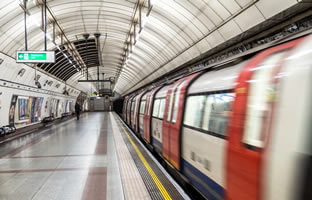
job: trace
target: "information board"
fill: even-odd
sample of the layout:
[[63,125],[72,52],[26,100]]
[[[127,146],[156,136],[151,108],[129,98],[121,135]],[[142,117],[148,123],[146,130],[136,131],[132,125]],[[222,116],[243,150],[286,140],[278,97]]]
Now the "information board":
[[55,63],[55,52],[53,51],[17,51],[16,56],[16,62],[19,63]]

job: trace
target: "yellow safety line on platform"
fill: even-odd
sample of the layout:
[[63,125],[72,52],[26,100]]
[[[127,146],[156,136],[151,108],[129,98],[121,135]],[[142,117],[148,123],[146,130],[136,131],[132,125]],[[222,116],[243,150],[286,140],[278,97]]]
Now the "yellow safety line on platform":
[[131,138],[128,132],[124,127],[119,120],[117,120],[118,122],[121,126],[125,133],[129,139],[132,145],[136,151],[139,157],[146,168],[151,176],[156,185],[160,191],[165,200],[172,200],[171,196],[170,196],[165,188],[156,175],[144,157],[136,145]]

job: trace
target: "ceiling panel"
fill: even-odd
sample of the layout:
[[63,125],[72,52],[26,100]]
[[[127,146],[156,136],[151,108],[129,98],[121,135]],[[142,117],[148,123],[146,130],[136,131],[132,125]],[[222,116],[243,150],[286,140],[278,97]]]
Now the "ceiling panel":
[[[253,27],[272,16],[297,3],[296,0],[221,0],[159,0],[155,1],[148,17],[146,16],[148,8],[147,0],[65,0],[47,0],[48,6],[52,14],[48,14],[49,25],[48,32],[52,36],[52,22],[56,20],[66,37],[62,44],[60,36],[61,31],[57,29],[57,36],[55,42],[48,40],[48,49],[57,51],[57,45],[66,53],[73,64],[69,63],[68,58],[62,59],[64,55],[58,51],[57,63],[53,66],[41,65],[42,69],[56,76],[73,84],[78,84],[77,80],[86,78],[85,72],[88,54],[88,65],[90,69],[90,77],[96,77],[97,70],[93,67],[100,65],[100,71],[116,78],[115,89],[122,94],[134,89],[195,57]],[[24,49],[24,26],[23,22],[24,16],[23,11],[17,0],[0,1],[0,51],[14,57],[16,50]],[[28,19],[28,36],[29,48],[33,50],[43,50],[43,32],[40,28],[41,12],[40,0],[31,0],[27,5],[29,14]],[[142,5],[143,20],[144,24],[136,43],[132,42],[134,47],[128,58],[126,52],[130,42],[129,35],[134,34],[134,25],[138,19],[138,8]],[[87,50],[78,44],[84,41],[83,36],[84,32],[90,34]],[[98,50],[93,34],[101,33]],[[73,50],[67,51],[69,47]]]

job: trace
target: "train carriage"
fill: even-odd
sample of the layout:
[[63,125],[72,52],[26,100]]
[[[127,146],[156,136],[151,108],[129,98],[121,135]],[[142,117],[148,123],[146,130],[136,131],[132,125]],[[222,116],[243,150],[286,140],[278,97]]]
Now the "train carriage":
[[131,111],[133,108],[132,101],[135,96],[136,95],[133,95],[129,97],[127,105],[127,123],[130,127],[131,123]]
[[123,115],[123,120],[126,121],[127,121],[127,111],[126,113],[127,109],[127,106],[129,98],[129,96],[126,96],[124,99],[123,105],[123,109],[122,113],[123,111],[122,115],[123,113],[122,117]]
[[139,125],[138,132],[141,138],[145,139],[144,134],[145,121],[145,117],[148,115],[148,111],[149,105],[148,106],[149,100],[149,96],[151,95],[152,91],[147,91],[142,97],[140,103],[140,107],[138,115],[139,115],[139,119],[138,117],[139,123],[138,123]]
[[[249,200],[271,200],[280,199],[287,200],[298,199],[303,200],[312,199],[311,189],[312,185],[312,138],[311,134],[312,106],[310,102],[312,95],[311,87],[312,83],[312,37],[292,41],[266,49],[249,60],[230,66],[222,66],[205,72],[197,73],[176,80],[171,84],[155,88],[143,95],[139,104],[140,108],[137,113],[140,134],[148,144],[152,145],[157,153],[170,163],[172,167],[178,171],[201,193],[208,199]],[[130,116],[134,114],[133,110],[138,96],[130,96],[125,104],[128,108],[124,110],[128,125],[131,126]]]
[[[139,126],[140,112],[138,112],[142,109],[140,108],[141,104],[141,101],[142,97],[146,92],[146,90],[141,91],[135,98],[134,101],[135,102],[134,107],[133,119],[132,123],[132,127],[136,134],[137,133],[139,136]],[[145,109],[143,108],[142,108],[143,110]]]
[[180,154],[181,149],[180,142],[181,142],[180,137],[182,120],[185,101],[186,91],[189,85],[198,77],[200,73],[199,72],[194,74],[184,77],[175,82],[169,89],[167,93],[166,103],[163,124],[163,140],[162,138],[163,144],[162,153],[163,157],[171,163],[176,169],[180,170]]
[[[291,57],[293,49],[303,40],[301,38],[266,50],[260,53],[250,60],[241,72],[237,80],[237,84],[235,88],[235,100],[233,104],[233,119],[229,128],[229,147],[227,151],[227,165],[226,170],[227,176],[226,181],[227,195],[227,199],[253,199],[257,200],[262,198],[261,193],[262,188],[261,183],[264,179],[263,170],[266,164],[264,153],[267,149],[269,139],[279,132],[273,131],[277,123],[289,123],[292,121],[283,121],[280,115],[277,120],[273,120],[275,113],[275,107],[281,103],[289,101],[292,98],[287,98],[283,99],[277,98],[283,87],[285,82],[280,76],[280,72],[288,61],[288,57]],[[295,113],[284,113],[291,116]],[[288,128],[293,128],[292,122]],[[293,82],[294,85],[298,83]],[[279,138],[283,140],[286,138]],[[292,74],[294,77],[296,74]]]
[[186,176],[194,186],[195,186],[209,199],[224,199],[225,175],[225,151],[226,144],[228,119],[231,111],[231,104],[235,98],[234,89],[236,80],[245,62],[231,67],[207,72],[203,74],[191,84],[187,92],[186,106],[184,112],[184,118],[182,127],[181,144],[181,168],[182,174]]
[[275,80],[279,85],[276,99],[273,103],[273,108],[274,114],[271,121],[275,123],[271,129],[272,135],[268,138],[264,155],[264,161],[265,165],[261,171],[261,175],[263,179],[261,182],[261,198],[267,200],[273,200],[277,199],[290,200],[294,199],[303,200],[312,199],[312,128],[311,124],[312,118],[312,106],[311,102],[312,96],[312,53],[311,49],[312,45],[312,37],[299,42],[283,62],[275,76]]
[[130,117],[130,124],[129,124],[132,129],[133,129],[134,123],[135,113],[136,99],[138,94],[135,94],[133,98],[132,97],[131,102]]
[[153,99],[153,105],[151,121],[151,130],[152,142],[151,140],[152,145],[157,153],[162,154],[162,143],[163,141],[162,137],[163,133],[163,121],[165,108],[166,102],[166,96],[170,85],[165,85],[156,93]]
[[154,100],[156,92],[158,92],[161,87],[156,87],[146,94],[146,100],[145,111],[143,119],[143,137],[145,141],[149,144],[153,143],[152,142],[152,133],[151,135],[152,129],[152,113],[154,104]]

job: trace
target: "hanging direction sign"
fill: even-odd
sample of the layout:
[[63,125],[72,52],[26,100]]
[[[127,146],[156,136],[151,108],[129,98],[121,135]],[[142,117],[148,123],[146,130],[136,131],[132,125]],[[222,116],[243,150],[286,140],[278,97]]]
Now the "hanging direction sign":
[[53,51],[17,51],[16,56],[16,62],[19,63],[55,63],[55,52]]

